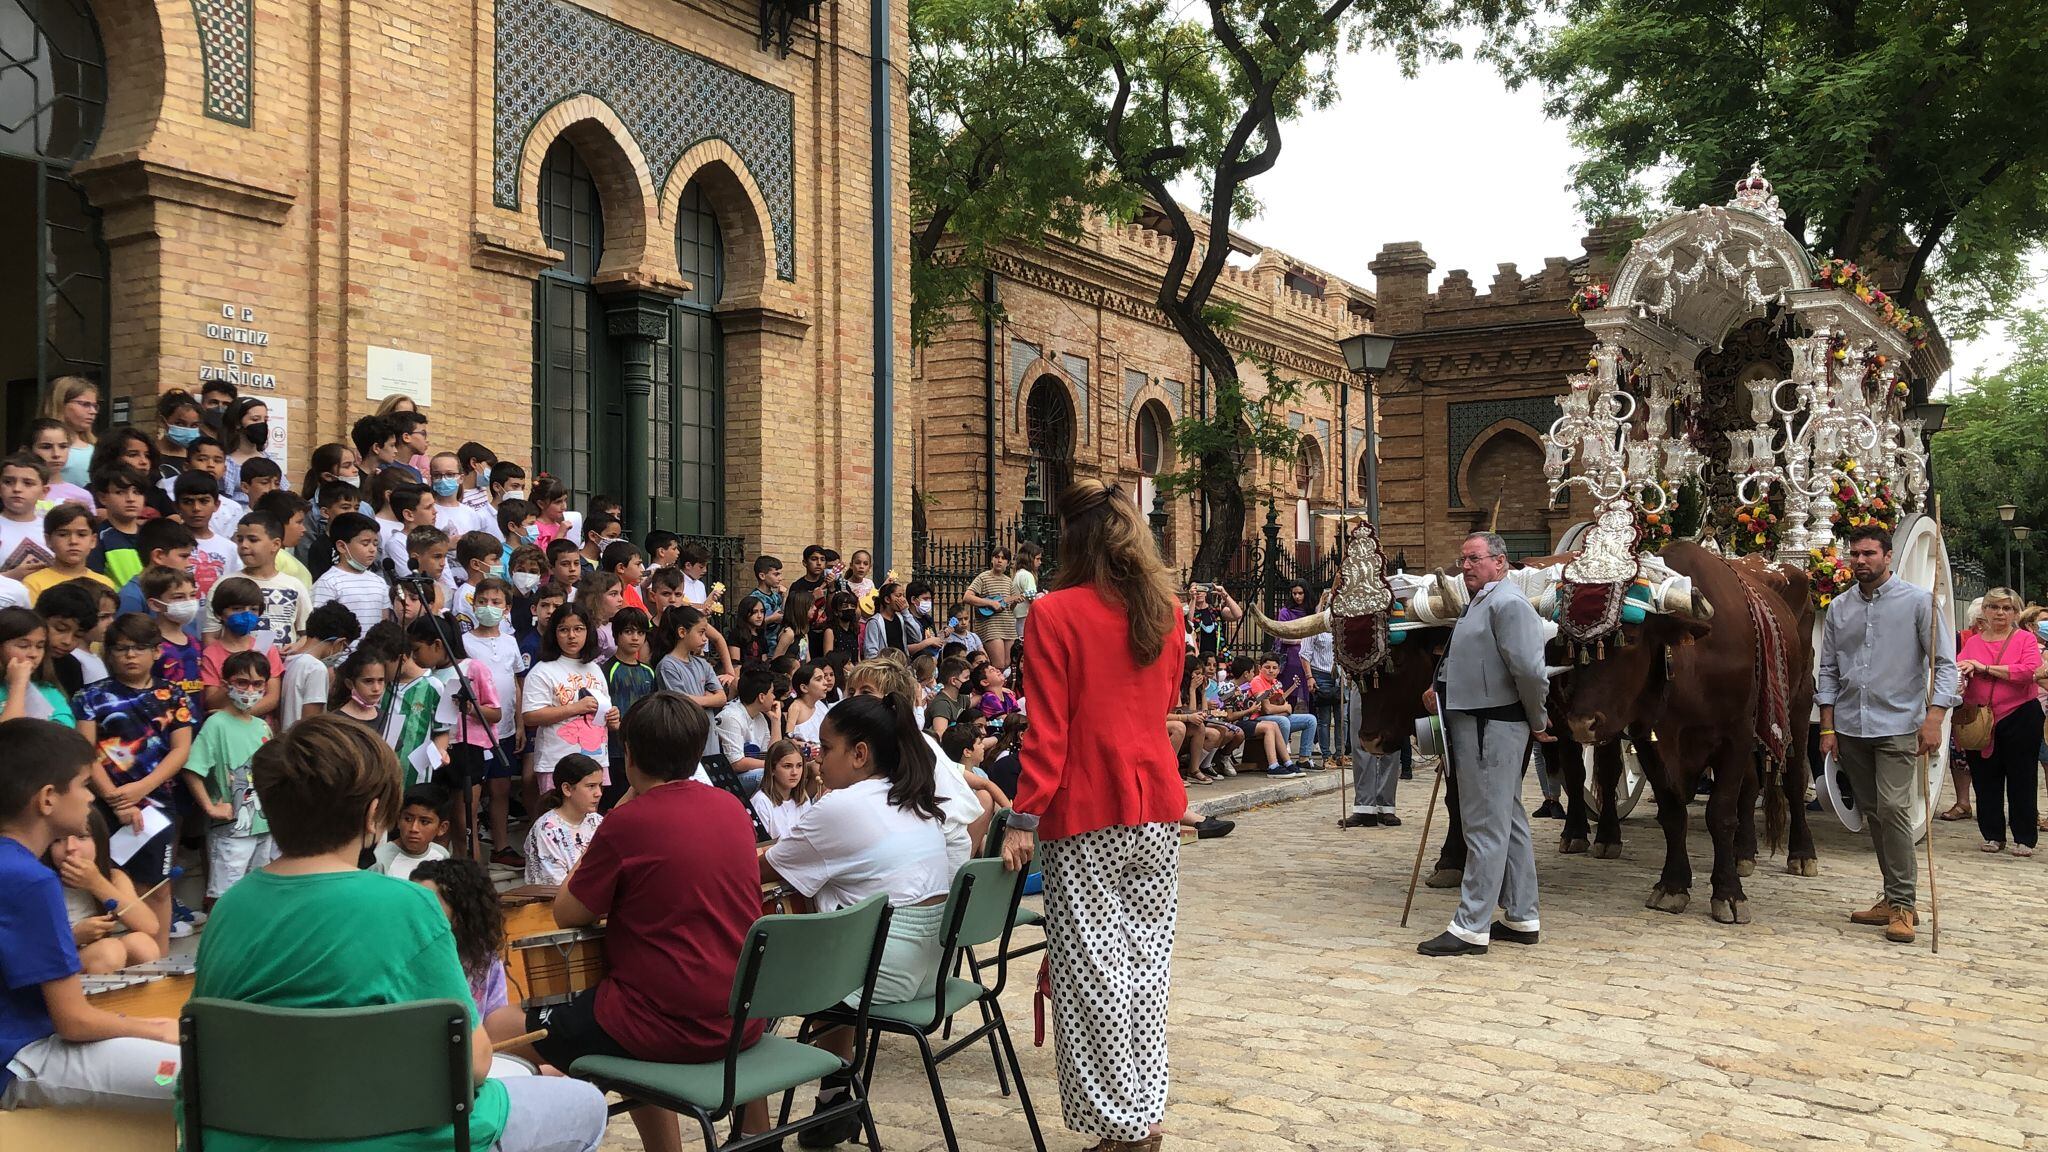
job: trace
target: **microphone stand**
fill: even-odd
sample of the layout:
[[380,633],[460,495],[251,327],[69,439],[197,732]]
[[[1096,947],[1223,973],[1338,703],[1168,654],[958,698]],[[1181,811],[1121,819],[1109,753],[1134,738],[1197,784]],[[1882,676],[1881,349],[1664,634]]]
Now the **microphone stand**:
[[[458,713],[466,705],[471,720],[490,737],[492,752],[508,767],[512,764],[495,730],[497,725],[486,722],[463,666],[466,650],[460,644],[459,629],[453,624],[452,616],[428,611],[425,616],[433,621],[437,636],[448,655],[458,683],[457,693]],[[448,766],[459,790],[464,822],[465,834],[462,851],[466,858],[477,859],[473,847],[480,843],[480,829],[477,823],[476,801],[471,789],[467,766],[452,755],[448,757]],[[433,578],[418,573],[401,577],[393,576],[394,583],[411,585],[425,606],[431,603]],[[497,845],[498,850],[509,845]]]

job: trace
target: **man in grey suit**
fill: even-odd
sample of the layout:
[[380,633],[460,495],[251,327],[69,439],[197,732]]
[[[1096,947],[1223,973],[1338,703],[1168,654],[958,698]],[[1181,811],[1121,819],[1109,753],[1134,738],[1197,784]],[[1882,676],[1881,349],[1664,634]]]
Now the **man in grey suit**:
[[[1459,906],[1448,931],[1417,946],[1423,956],[1485,954],[1493,937],[1521,944],[1536,944],[1539,932],[1537,879],[1527,816],[1520,799],[1524,767],[1532,741],[1554,740],[1545,733],[1547,684],[1544,662],[1545,633],[1539,617],[1519,588],[1503,579],[1509,567],[1503,540],[1491,532],[1469,534],[1463,543],[1459,562],[1471,601],[1454,628],[1439,684],[1468,851]],[[1496,906],[1503,910],[1501,922],[1493,921]]]

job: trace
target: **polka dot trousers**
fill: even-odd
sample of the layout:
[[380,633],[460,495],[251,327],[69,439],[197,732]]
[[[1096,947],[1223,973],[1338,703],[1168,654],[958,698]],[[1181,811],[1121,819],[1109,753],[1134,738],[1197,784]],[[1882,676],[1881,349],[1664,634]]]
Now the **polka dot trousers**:
[[1177,896],[1178,825],[1158,823],[1102,829],[1040,844],[1057,1060],[1065,1126],[1080,1133],[1117,1140],[1140,1140],[1163,1118],[1168,1086],[1166,1023]]

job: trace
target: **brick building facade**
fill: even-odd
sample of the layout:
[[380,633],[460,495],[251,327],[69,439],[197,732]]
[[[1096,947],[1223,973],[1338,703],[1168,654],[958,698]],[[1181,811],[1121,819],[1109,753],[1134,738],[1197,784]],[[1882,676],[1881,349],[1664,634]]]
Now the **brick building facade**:
[[[918,419],[915,470],[924,526],[935,535],[958,540],[979,539],[1020,510],[1029,494],[1050,498],[1064,477],[1093,477],[1127,490],[1148,509],[1154,506],[1152,476],[1174,469],[1170,428],[1204,404],[1201,370],[1187,347],[1153,303],[1172,241],[1143,223],[1123,225],[1097,221],[1078,239],[999,253],[990,278],[1003,319],[990,325],[964,312],[941,327],[917,359]],[[1217,303],[1234,308],[1238,317],[1224,339],[1239,355],[1239,372],[1253,396],[1263,392],[1266,367],[1305,386],[1301,401],[1285,417],[1303,436],[1295,461],[1254,461],[1247,482],[1247,532],[1255,531],[1272,500],[1286,540],[1295,540],[1306,558],[1312,534],[1327,545],[1332,529],[1305,511],[1344,503],[1339,481],[1342,388],[1350,386],[1349,480],[1356,500],[1364,435],[1363,387],[1346,372],[1337,341],[1368,326],[1373,312],[1372,294],[1291,256],[1232,237],[1239,256],[1216,286]],[[1169,563],[1184,569],[1193,557],[1202,512],[1197,498],[1165,501]]]
[[[315,0],[311,1],[0,0],[10,40],[36,46],[29,84],[9,86],[1,122],[31,125],[0,134],[0,188],[9,298],[0,350],[12,434],[50,378],[74,371],[100,379],[113,416],[150,424],[154,393],[224,371],[273,405],[289,475],[390,390],[418,391],[438,445],[473,439],[564,476],[581,492],[647,493],[656,523],[789,552],[814,539],[867,542],[875,535],[875,211],[888,204],[897,364],[908,363],[905,78],[892,64],[892,183],[879,198],[872,183],[870,0],[840,0],[799,21],[788,51],[763,41],[762,6],[739,0]],[[913,406],[897,386],[890,521],[907,551]],[[907,32],[898,0],[890,40],[900,62]]]

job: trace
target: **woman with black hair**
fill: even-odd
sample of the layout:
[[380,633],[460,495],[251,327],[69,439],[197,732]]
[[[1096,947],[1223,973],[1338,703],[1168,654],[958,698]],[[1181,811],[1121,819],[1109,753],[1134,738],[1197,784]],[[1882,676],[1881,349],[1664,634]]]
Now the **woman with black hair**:
[[[894,911],[875,984],[876,1003],[900,1003],[932,996],[938,979],[943,908],[951,880],[933,756],[906,701],[893,694],[852,697],[834,707],[821,724],[819,767],[828,792],[806,810],[793,829],[766,849],[761,858],[762,880],[783,883],[812,899],[819,911],[833,911],[882,892]],[[851,1117],[839,1124],[821,1126],[805,1146],[825,1146],[854,1137],[859,1121]],[[840,1027],[819,1037],[818,1044],[845,1057],[851,1052],[851,1031]],[[826,1076],[817,1101],[820,1107],[835,1103],[847,1089],[848,1077]]]

